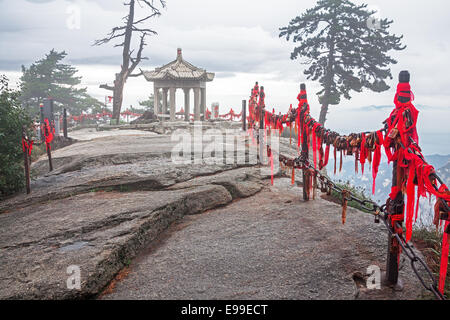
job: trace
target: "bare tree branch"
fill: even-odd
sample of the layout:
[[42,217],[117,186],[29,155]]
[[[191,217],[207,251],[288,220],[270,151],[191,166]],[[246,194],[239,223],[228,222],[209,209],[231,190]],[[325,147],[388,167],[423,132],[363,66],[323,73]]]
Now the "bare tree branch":
[[132,30],[136,32],[140,32],[154,34],[155,34],[156,36],[157,32],[151,29],[144,29],[138,28],[133,26],[132,29]]
[[[120,111],[123,99],[123,88],[128,77],[137,77],[143,74],[142,70],[138,73],[132,74],[141,61],[148,59],[142,56],[143,50],[146,45],[145,40],[147,36],[155,35],[158,33],[143,24],[153,18],[162,14],[155,2],[159,3],[164,9],[166,6],[166,0],[128,0],[124,5],[129,7],[127,16],[122,18],[123,25],[112,28],[105,38],[96,40],[93,45],[102,45],[108,43],[112,40],[121,38],[121,42],[113,47],[122,47],[122,58],[121,71],[117,73],[114,82],[114,86],[110,86],[106,84],[100,85],[100,88],[112,91],[114,96],[113,105],[113,118],[119,121],[120,115]],[[134,50],[130,49],[132,42],[132,37],[133,33],[140,34],[140,43],[135,57],[133,57]],[[136,2],[142,8],[146,7],[147,11],[147,15],[135,21],[135,6]],[[138,27],[138,25],[143,27]]]
[[143,58],[142,57],[142,51],[146,44],[145,41],[146,33],[142,33],[140,40],[140,45],[135,59],[132,58],[130,52],[130,60],[132,61],[132,65],[131,66],[128,70],[128,74],[132,74],[132,73],[136,67],[140,62]]
[[113,91],[114,91],[114,87],[110,86],[106,84],[103,84],[98,87],[104,89],[108,90]]
[[138,77],[143,75],[143,73],[141,70],[139,73],[135,74],[129,74],[129,77]]
[[161,15],[160,14],[160,12],[157,12],[153,13],[154,14],[148,16],[133,23],[135,25],[143,22],[153,17]]

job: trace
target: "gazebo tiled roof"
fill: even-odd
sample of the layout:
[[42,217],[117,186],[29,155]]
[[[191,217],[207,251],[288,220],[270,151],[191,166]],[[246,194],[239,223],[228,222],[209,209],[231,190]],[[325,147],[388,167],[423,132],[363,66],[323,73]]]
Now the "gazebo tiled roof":
[[170,80],[196,80],[208,82],[214,79],[215,74],[208,72],[204,69],[199,68],[184,60],[182,57],[181,49],[178,49],[177,55],[177,59],[161,67],[157,68],[153,71],[143,71],[143,74],[147,81]]
[[[155,105],[157,106],[156,111],[162,122],[168,113],[168,108],[169,104],[168,93],[170,97],[170,120],[175,121],[177,113],[176,110],[176,89],[183,89],[184,93],[184,109],[185,121],[190,121],[190,92],[192,91],[194,95],[194,121],[203,120],[206,111],[206,82],[211,82],[216,74],[208,72],[204,69],[199,68],[184,60],[182,56],[182,51],[179,47],[177,50],[177,58],[173,61],[152,71],[142,71],[146,80],[153,83]],[[162,104],[160,108],[159,103],[160,95],[162,98]]]

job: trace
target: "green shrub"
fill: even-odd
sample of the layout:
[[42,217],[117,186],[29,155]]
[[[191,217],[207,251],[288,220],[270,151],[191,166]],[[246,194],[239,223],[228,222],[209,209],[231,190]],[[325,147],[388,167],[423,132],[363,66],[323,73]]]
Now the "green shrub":
[[21,106],[18,99],[19,93],[9,88],[7,79],[3,74],[0,77],[0,199],[20,190],[24,185],[24,178],[22,140],[22,127],[25,125],[28,131],[32,121]]
[[[350,181],[345,182],[345,183],[340,180],[337,182],[335,182],[336,186],[340,187],[341,189],[345,189],[347,190],[354,196],[361,201],[368,200],[373,201],[370,196],[366,195],[365,191],[366,190],[361,187],[356,187],[350,184]],[[361,211],[366,212],[371,212],[369,211],[368,211],[357,202],[352,200],[348,201],[348,207],[353,207]],[[342,200],[342,194],[334,190],[332,190],[331,197],[335,199],[339,202],[343,201]]]
[[[430,268],[436,279],[439,279],[441,254],[442,232],[438,231],[433,228],[420,227],[413,229],[412,239],[414,242],[416,247],[421,251],[425,258],[427,264]],[[448,268],[447,272],[445,285],[444,289],[444,293],[448,298],[450,295],[450,268]]]

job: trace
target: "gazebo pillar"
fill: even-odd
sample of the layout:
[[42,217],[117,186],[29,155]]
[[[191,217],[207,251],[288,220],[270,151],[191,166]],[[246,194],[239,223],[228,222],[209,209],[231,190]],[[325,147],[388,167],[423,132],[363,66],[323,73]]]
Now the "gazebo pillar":
[[184,120],[188,122],[190,121],[190,88],[183,88],[184,92],[184,104],[185,114],[185,118]]
[[[167,94],[168,92],[168,88],[163,88],[162,90],[163,94],[163,98],[162,113],[163,115],[167,114],[168,104],[168,98]],[[163,119],[165,118],[163,117],[162,117]]]
[[158,114],[162,111],[160,110],[159,109],[159,89],[154,83],[154,112],[158,118]]
[[175,121],[176,101],[176,88],[174,87],[170,87],[170,121]]
[[201,100],[200,113],[202,114],[201,119],[203,121],[205,120],[206,114],[206,88],[202,88],[200,89],[201,95]]
[[194,91],[194,121],[199,121],[200,119],[200,96],[199,98],[200,92],[200,88],[197,87],[193,89]]

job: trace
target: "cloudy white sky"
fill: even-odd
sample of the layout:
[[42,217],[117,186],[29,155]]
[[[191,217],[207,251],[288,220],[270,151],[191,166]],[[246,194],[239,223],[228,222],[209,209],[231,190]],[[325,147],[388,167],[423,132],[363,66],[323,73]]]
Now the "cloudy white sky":
[[[306,81],[301,63],[289,59],[294,45],[278,37],[278,28],[287,25],[290,20],[315,4],[316,0],[245,0],[167,0],[167,8],[162,10],[162,16],[148,23],[159,34],[150,38],[144,54],[150,58],[141,65],[142,69],[149,70],[175,59],[177,46],[182,48],[184,58],[195,65],[216,73],[216,79],[207,87],[207,105],[219,101],[223,113],[231,107],[239,110],[242,99],[246,99],[255,80],[265,86],[267,105],[281,111],[286,111],[291,103],[296,104],[299,82],[307,82],[313,116],[319,117],[319,104],[314,93],[319,90],[316,83]],[[393,19],[392,32],[403,35],[407,49],[391,53],[398,61],[397,65],[392,66],[393,80],[389,82],[392,88],[384,93],[365,92],[353,95],[352,100],[342,100],[341,105],[332,107],[328,116],[327,127],[343,133],[379,128],[390,111],[399,71],[408,69],[412,77],[411,84],[416,97],[415,102],[421,112],[419,120],[419,133],[425,153],[450,154],[450,107],[450,64],[449,60],[450,44],[450,3],[445,0],[432,0],[427,2],[412,0],[354,0],[358,4],[363,2],[378,10],[381,16]],[[93,48],[92,43],[106,34],[127,13],[122,0],[0,0],[0,73],[4,73],[15,83],[20,77],[20,65],[28,65],[44,56],[51,48],[68,52],[68,61],[77,67],[90,94],[102,101],[108,92],[98,88],[99,83],[111,82],[120,65],[120,49],[109,44]],[[136,105],[153,91],[151,84],[141,77],[127,81],[124,106]],[[80,11],[80,28],[69,28],[71,13]],[[182,93],[179,89],[177,99],[180,109],[182,100]],[[381,109],[369,106],[387,106]]]

